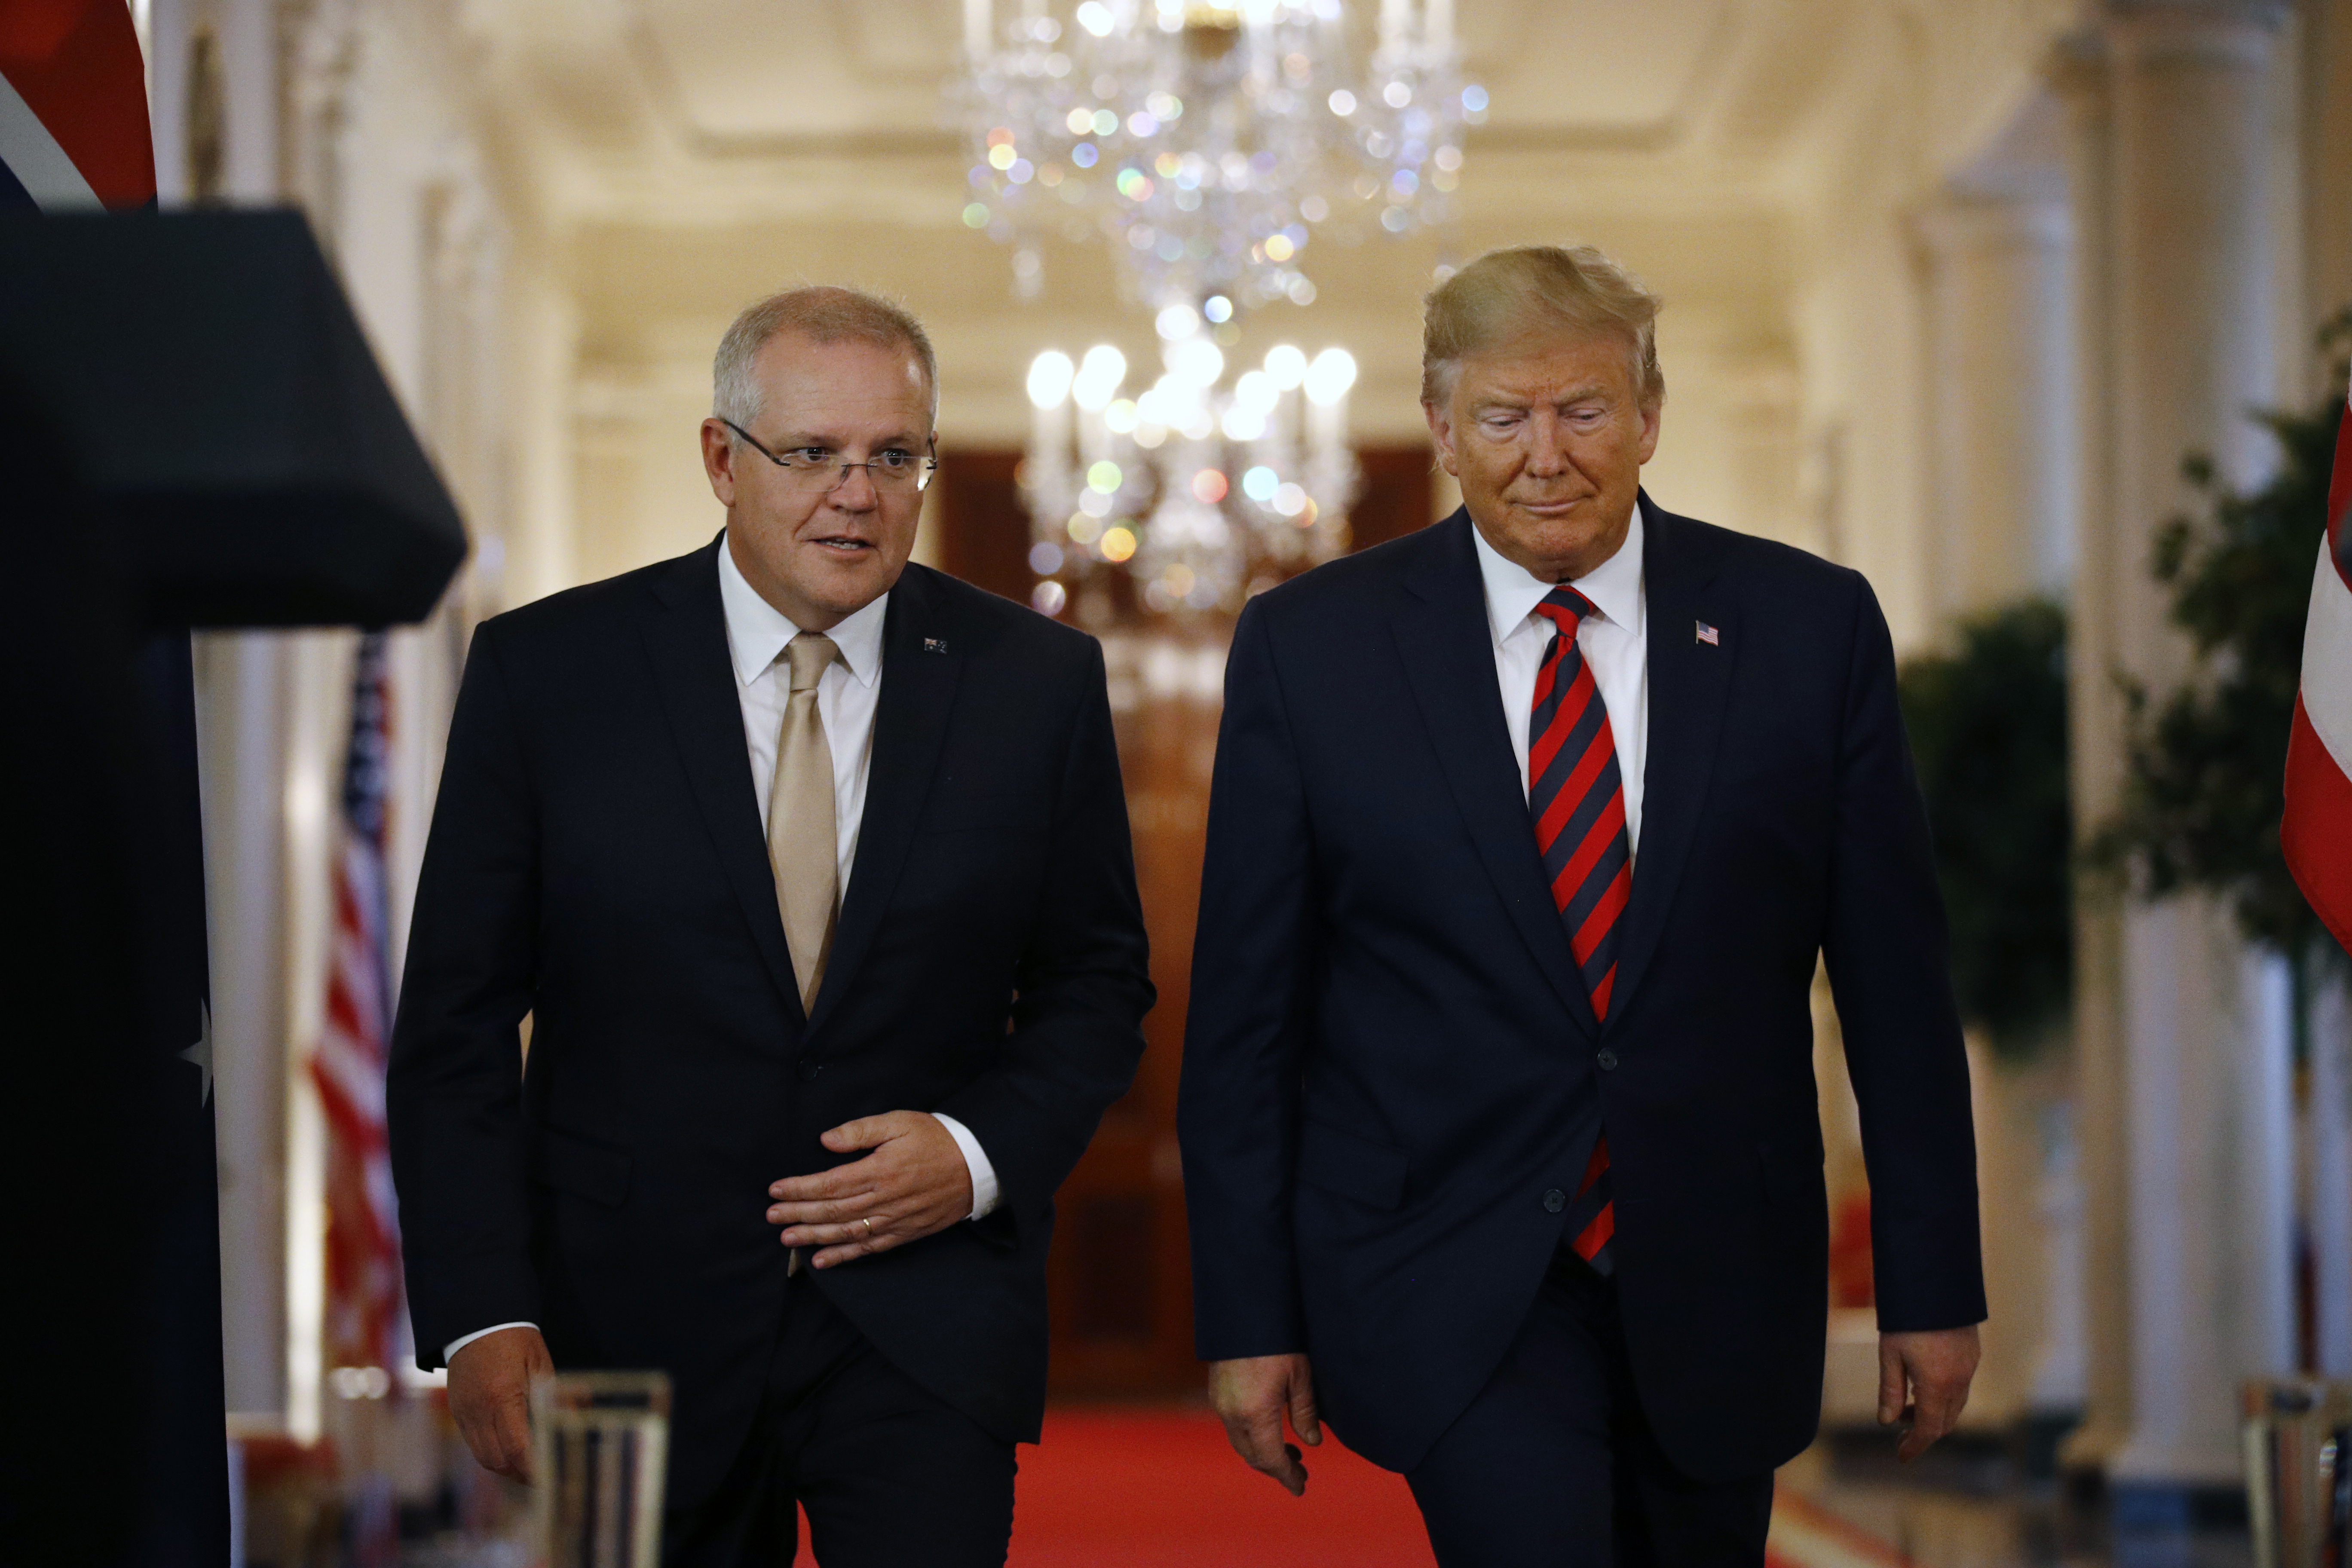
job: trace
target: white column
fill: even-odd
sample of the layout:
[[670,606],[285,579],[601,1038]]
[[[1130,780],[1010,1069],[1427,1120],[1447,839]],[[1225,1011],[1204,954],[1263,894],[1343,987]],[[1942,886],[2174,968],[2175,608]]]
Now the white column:
[[280,99],[278,7],[272,0],[219,0],[218,34],[225,106],[223,176],[226,199],[238,205],[270,205],[285,199],[280,178],[278,109]]
[[[268,1424],[282,1419],[288,1405],[286,1279],[289,1222],[286,1198],[288,1086],[283,847],[288,644],[278,633],[211,633],[198,638],[195,671],[206,870],[221,1237],[225,1370],[228,1411]],[[257,205],[278,199],[278,52],[275,8],[264,0],[224,0],[214,5],[171,0],[152,12],[152,104],[160,191],[168,203],[186,196],[187,75],[191,36],[200,19],[213,26],[222,79],[225,195],[232,202]]]
[[2309,1220],[2313,1231],[2318,1371],[2336,1378],[2352,1377],[2352,997],[2339,974],[2319,974],[2310,1014],[2310,1102],[2307,1109],[2311,1156]]
[[[1948,195],[1919,213],[1913,226],[1926,261],[1928,486],[1924,568],[1940,632],[1956,617],[2063,589],[2072,563],[2076,499],[2071,219],[2042,148],[2029,161],[2021,141],[1994,166],[1970,169]],[[2003,1058],[1971,1038],[1990,1320],[1968,1415],[1972,1424],[1995,1425],[2081,1409],[2081,1251],[2067,1041],[2050,1039],[2030,1064]]]
[[188,194],[186,129],[186,87],[195,0],[153,0],[149,16],[147,47],[150,121],[155,162],[159,205],[167,209],[185,204]]
[[[2084,351],[2089,383],[2083,449],[2091,464],[2074,599],[2078,810],[2094,824],[2114,808],[2123,729],[2110,676],[2118,668],[2162,689],[2186,668],[2187,649],[2147,570],[2154,531],[2196,502],[2179,474],[2187,452],[2211,453],[2226,479],[2243,484],[2267,455],[2244,410],[2273,398],[2272,71],[2282,5],[2270,0],[2110,0],[2098,20],[2093,60],[2076,62],[2077,212],[2085,234]],[[2118,1489],[2234,1485],[2239,1474],[2233,1387],[2242,1376],[2284,1370],[2292,1357],[2290,1193],[2277,1155],[2293,1136],[2273,976],[2247,955],[2225,910],[2193,896],[2084,920],[2079,1012],[2090,1200],[2093,1419],[2071,1457],[2103,1466]]]
[[[2074,217],[2075,520],[2074,569],[2069,593],[2069,784],[2079,835],[2087,837],[2113,813],[2120,795],[2124,748],[2122,711],[2113,686],[2116,559],[2113,482],[2113,310],[2107,306],[2113,270],[2111,96],[2106,49],[2099,34],[2090,31],[2063,42],[2051,59],[2050,80],[2066,106],[2069,130],[2068,203]],[[2111,903],[2078,900],[2075,914],[2074,1038],[2083,1215],[2084,1312],[2089,1330],[2084,1369],[2085,1419],[2066,1442],[2061,1460],[2071,1467],[2101,1471],[2130,1436],[2132,1331],[2126,1279],[2124,1076],[2120,1031],[2122,921]]]
[[206,861],[227,1409],[248,1415],[281,1415],[286,1406],[285,1210],[286,1069],[282,907],[283,642],[263,634],[222,633],[200,637],[196,654],[199,751]]
[[509,273],[513,289],[506,344],[508,373],[503,388],[510,412],[512,445],[509,540],[496,581],[486,583],[485,610],[504,609],[544,596],[582,581],[575,545],[580,533],[574,484],[580,467],[576,388],[580,325],[575,300],[551,280],[552,262],[542,242],[533,240]]
[[1923,212],[1916,227],[1927,252],[1931,415],[1930,579],[1939,609],[1948,615],[1995,605],[2030,592],[2060,590],[2071,566],[2074,447],[2071,424],[2074,365],[2070,301],[2071,224],[2063,202],[2027,196],[1968,196],[1951,198]]

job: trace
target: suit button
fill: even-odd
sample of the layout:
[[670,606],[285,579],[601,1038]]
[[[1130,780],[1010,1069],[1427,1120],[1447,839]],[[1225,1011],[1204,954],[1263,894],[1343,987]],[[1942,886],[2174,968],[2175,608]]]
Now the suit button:
[[1564,1208],[1567,1201],[1567,1196],[1564,1191],[1556,1188],[1548,1191],[1544,1195],[1543,1201],[1546,1211],[1557,1214]]
[[1619,1059],[1613,1050],[1604,1048],[1598,1053],[1595,1061],[1601,1071],[1612,1071],[1619,1064]]
[[803,1058],[798,1064],[797,1074],[802,1082],[814,1082],[819,1077],[823,1069],[823,1062]]

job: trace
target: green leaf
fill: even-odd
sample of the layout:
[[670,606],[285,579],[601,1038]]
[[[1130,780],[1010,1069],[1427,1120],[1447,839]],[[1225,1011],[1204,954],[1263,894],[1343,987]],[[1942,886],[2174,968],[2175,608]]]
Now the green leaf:
[[1956,652],[1908,659],[1898,673],[1899,696],[1927,810],[1939,879],[1951,924],[1953,979],[1963,1016],[1984,1028],[1997,1049],[2011,1056],[2028,1053],[2068,1007],[2072,979],[2073,927],[2064,610],[2053,601],[2032,598],[1962,622]]
[[2242,495],[2219,483],[2208,460],[2191,457],[2183,468],[2210,500],[2206,518],[2175,520],[2158,531],[2151,563],[2154,578],[2170,590],[2169,617],[2189,636],[2195,657],[2179,686],[2127,704],[2127,770],[2121,808],[2093,841],[2092,861],[2129,870],[2148,897],[2200,889],[2226,900],[2247,938],[2275,946],[2299,964],[2317,950],[2323,931],[2288,873],[2278,843],[2285,749],[2298,684],[2313,564],[2326,521],[2326,499],[2346,394],[2340,367],[2332,391],[2305,412],[2261,411],[2253,416],[2279,442],[2280,466],[2265,484]]

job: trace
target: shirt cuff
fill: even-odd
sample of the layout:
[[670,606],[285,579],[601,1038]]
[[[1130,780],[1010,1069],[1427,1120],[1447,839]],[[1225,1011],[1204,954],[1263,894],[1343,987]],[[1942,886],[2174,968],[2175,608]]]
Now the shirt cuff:
[[974,1135],[958,1119],[937,1111],[931,1113],[955,1142],[969,1168],[974,1202],[969,1218],[975,1220],[984,1217],[998,1206],[1001,1194],[998,1182],[991,1162]]
[[538,1324],[519,1321],[493,1325],[467,1334],[450,1342],[445,1347],[442,1361],[445,1366],[466,1346],[490,1334],[510,1328],[520,1327],[537,1330]]

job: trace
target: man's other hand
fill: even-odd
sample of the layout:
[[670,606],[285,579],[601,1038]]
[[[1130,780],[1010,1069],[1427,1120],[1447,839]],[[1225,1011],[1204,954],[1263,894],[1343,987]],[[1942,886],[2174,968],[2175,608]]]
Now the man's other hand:
[[817,1173],[776,1181],[769,1189],[768,1221],[783,1226],[781,1240],[785,1247],[819,1247],[810,1262],[820,1269],[920,1239],[969,1217],[973,1202],[971,1169],[952,1135],[929,1113],[899,1110],[854,1121],[822,1134],[823,1145],[836,1153],[872,1149],[865,1158]]
[[1309,1447],[1319,1446],[1323,1438],[1315,1404],[1308,1357],[1294,1353],[1215,1362],[1209,1366],[1209,1388],[1213,1405],[1223,1423],[1232,1447],[1250,1466],[1272,1477],[1295,1496],[1302,1495],[1308,1479],[1299,1447],[1284,1441],[1283,1422],[1286,1412],[1293,1430]]
[[1881,1374],[1877,1417],[1881,1426],[1903,1425],[1906,1428],[1896,1452],[1901,1461],[1913,1460],[1957,1426],[1980,1354],[1979,1329],[1972,1326],[1950,1330],[1880,1334]]
[[540,1331],[519,1325],[492,1332],[462,1347],[448,1364],[447,1405],[469,1449],[482,1467],[519,1483],[530,1482],[530,1385],[533,1378],[552,1373],[552,1363]]

